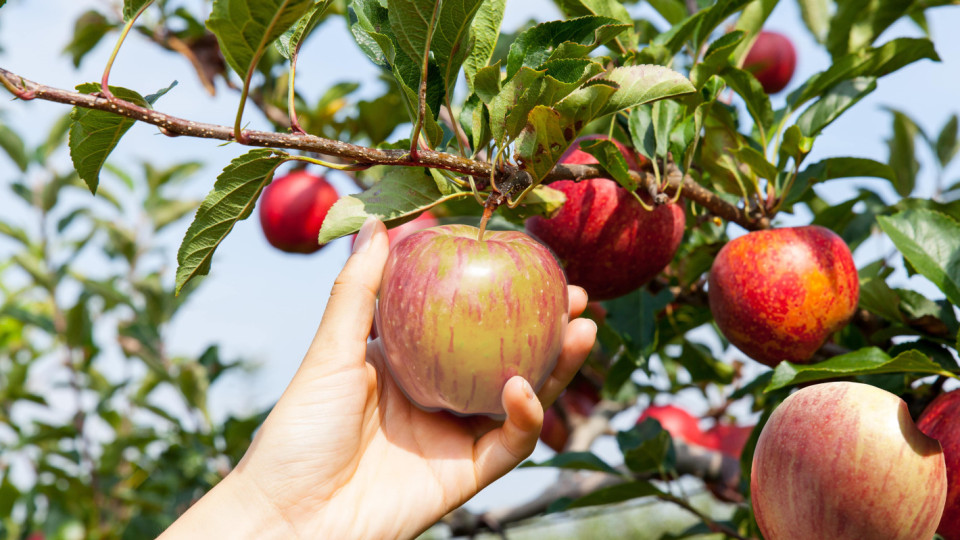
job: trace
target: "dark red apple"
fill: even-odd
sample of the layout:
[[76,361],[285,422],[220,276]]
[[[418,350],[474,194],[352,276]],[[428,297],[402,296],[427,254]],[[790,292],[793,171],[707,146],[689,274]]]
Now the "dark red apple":
[[[549,219],[538,216],[527,219],[526,229],[550,247],[562,261],[570,283],[584,288],[591,300],[604,300],[621,296],[638,288],[653,279],[671,260],[684,234],[685,216],[683,208],[677,204],[667,204],[648,211],[626,190],[610,179],[599,178],[577,182],[566,180],[551,183],[550,187],[563,192],[568,199],[558,213]],[[569,164],[597,164],[596,158],[579,149],[579,141],[604,137],[593,136],[577,139],[559,162]],[[617,143],[631,168],[638,168],[635,154]]]
[[761,31],[746,57],[743,66],[745,70],[752,72],[761,84],[765,92],[769,94],[777,93],[785,88],[793,76],[796,64],[796,52],[791,40],[784,35],[776,32]]
[[664,406],[651,406],[646,409],[637,420],[637,424],[641,423],[648,418],[652,418],[658,421],[663,429],[669,433],[672,439],[677,440],[690,444],[703,446],[703,433],[700,428],[698,418],[681,408],[671,405]]
[[739,459],[746,444],[755,426],[743,426],[719,423],[705,431],[702,441],[702,446],[710,449],[717,450],[726,455],[735,459]]
[[925,434],[939,441],[943,449],[948,477],[948,488],[945,509],[937,531],[945,540],[960,540],[960,389],[942,394],[929,404],[918,419],[917,426]]
[[265,188],[259,202],[259,213],[262,229],[269,243],[281,251],[306,254],[315,252],[323,247],[318,242],[319,231],[329,209],[338,199],[337,193],[324,177],[314,175],[304,170],[299,170],[275,179]]
[[848,381],[811,385],[789,396],[772,414],[760,434],[752,464],[751,497],[757,523],[765,538],[780,540],[828,539],[833,540],[919,540],[932,538],[940,520],[947,494],[947,479],[943,453],[938,442],[922,433],[911,419],[906,403],[896,395],[873,386]]
[[588,380],[581,376],[577,376],[552,407],[547,408],[544,412],[544,419],[541,431],[540,438],[548,446],[556,452],[562,452],[566,446],[571,433],[571,427],[561,416],[557,409],[561,408],[568,421],[572,419],[580,419],[588,417],[596,404],[600,401],[600,396],[595,386]]
[[722,248],[713,263],[709,278],[709,305],[718,326],[728,340],[751,358],[772,367],[784,360],[806,363],[831,335],[845,326],[855,312],[859,296],[858,273],[849,249],[842,239],[830,230],[816,225],[753,232],[731,241]]
[[568,288],[561,268],[548,249],[525,234],[513,231],[488,231],[480,241],[477,228],[463,225],[446,225],[419,231],[393,246],[385,267],[375,320],[391,375],[412,402],[426,410],[447,410],[461,415],[480,414],[502,417],[501,390],[507,379],[520,374],[537,390],[553,370],[562,345],[568,318]]

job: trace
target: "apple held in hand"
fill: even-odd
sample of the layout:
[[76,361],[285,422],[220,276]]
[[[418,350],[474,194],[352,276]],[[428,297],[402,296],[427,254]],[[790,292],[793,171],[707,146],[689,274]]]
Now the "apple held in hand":
[[945,509],[937,531],[946,540],[960,540],[960,389],[940,395],[928,405],[918,419],[917,426],[925,434],[939,441],[943,449],[948,477],[948,489]]
[[[558,213],[549,219],[537,216],[527,219],[526,229],[550,247],[562,261],[570,283],[584,288],[591,300],[604,300],[621,296],[638,288],[653,279],[671,261],[684,234],[685,216],[683,208],[677,204],[665,204],[649,212],[626,190],[610,179],[598,178],[577,182],[566,180],[551,183],[550,187],[563,192],[568,199]],[[606,137],[591,136],[577,139],[559,161],[566,164],[597,164],[597,159],[579,149],[579,141]],[[638,168],[635,154],[617,142],[631,170]]]
[[856,311],[859,295],[859,283],[857,271],[849,249],[842,239],[830,230],[817,226],[807,226],[753,232],[735,239],[724,246],[714,260],[709,278],[709,305],[718,326],[728,340],[753,359],[772,367],[784,360],[803,363],[809,360],[830,335],[844,327]]
[[523,233],[488,231],[479,242],[477,228],[461,225],[448,225],[422,230],[393,246],[385,267],[375,320],[391,375],[412,402],[426,410],[447,410],[461,415],[478,414],[502,416],[501,390],[510,376],[521,375],[538,391],[552,371],[560,351],[568,318],[567,284],[561,269],[548,249]]
[[318,236],[324,219],[330,208],[338,199],[337,191],[322,177],[311,174],[304,170],[299,170],[275,179],[265,188],[259,202],[259,213],[262,229],[269,243],[281,251],[307,254],[315,252],[323,247],[318,242]]
[[802,540],[819,539],[842,540],[918,540],[931,538],[939,523],[947,492],[946,470],[940,445],[917,429],[904,402],[896,395],[869,385],[847,382],[816,384],[800,390],[789,397],[775,410],[762,430],[753,459],[751,487],[753,505],[758,524],[765,537],[772,540]]
[[771,94],[779,92],[785,88],[793,76],[796,64],[796,52],[791,40],[779,32],[761,31],[746,57],[743,65],[744,69],[753,73],[760,83],[766,93]]

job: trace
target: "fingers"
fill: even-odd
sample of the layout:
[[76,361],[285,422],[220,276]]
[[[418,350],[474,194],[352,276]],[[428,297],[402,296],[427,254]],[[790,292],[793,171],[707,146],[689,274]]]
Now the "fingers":
[[376,299],[389,250],[389,241],[383,223],[373,218],[368,218],[358,233],[352,254],[334,283],[321,323],[308,352],[305,364],[322,361],[325,366],[335,369],[351,365],[362,365],[368,336],[373,319]]
[[578,371],[591,350],[596,339],[597,327],[596,323],[589,319],[579,318],[569,322],[565,336],[565,340],[555,368],[542,387],[539,393],[539,398],[545,408],[550,406],[557,398]]
[[543,421],[543,408],[528,382],[519,376],[513,376],[504,387],[501,399],[507,416],[505,421],[501,427],[488,432],[477,441],[475,448],[476,459],[474,465],[479,490],[510,471],[534,451]]
[[569,309],[570,319],[573,319],[581,315],[585,309],[588,302],[588,297],[586,291],[581,287],[573,285],[568,285]]

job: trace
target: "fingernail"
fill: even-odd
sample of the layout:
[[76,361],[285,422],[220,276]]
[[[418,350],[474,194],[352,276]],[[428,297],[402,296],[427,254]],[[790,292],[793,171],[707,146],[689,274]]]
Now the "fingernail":
[[523,389],[525,396],[528,400],[535,398],[535,393],[528,381],[524,377],[523,382]]
[[373,217],[369,217],[363,224],[359,231],[353,247],[353,253],[361,253],[367,250],[369,246],[377,220]]

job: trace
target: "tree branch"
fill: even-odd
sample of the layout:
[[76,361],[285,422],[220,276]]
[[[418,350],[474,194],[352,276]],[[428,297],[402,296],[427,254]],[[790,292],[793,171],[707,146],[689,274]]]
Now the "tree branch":
[[[299,150],[337,157],[365,165],[415,166],[442,169],[487,180],[491,175],[491,164],[433,150],[420,150],[414,160],[407,150],[376,149],[307,134],[244,130],[244,144],[248,146]],[[113,113],[159,127],[163,133],[172,136],[179,135],[228,141],[235,141],[233,128],[221,125],[190,121],[114,98],[112,102],[96,94],[86,94],[46,86],[23,78],[0,67],[0,82],[12,93],[23,100],[38,99]],[[668,171],[665,193],[672,196],[682,189],[682,195],[719,217],[734,222],[748,230],[769,229],[770,217],[750,215],[743,209],[728,203],[687,176],[682,176],[677,168],[673,167]],[[603,169],[595,165],[558,165],[543,179],[544,183],[567,179],[581,180],[607,176]],[[506,166],[494,172],[497,181],[512,179],[517,193],[530,185],[532,179],[528,173],[513,166]],[[630,171],[631,176],[644,188],[657,181],[652,173],[645,171]]]

